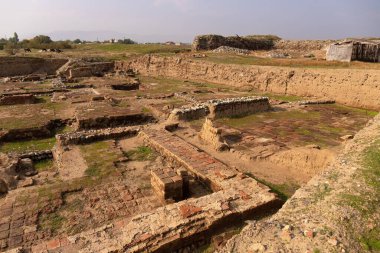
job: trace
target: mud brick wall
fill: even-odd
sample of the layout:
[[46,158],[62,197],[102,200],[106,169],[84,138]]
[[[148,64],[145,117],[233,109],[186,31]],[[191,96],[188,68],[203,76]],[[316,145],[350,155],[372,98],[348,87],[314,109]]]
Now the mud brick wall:
[[184,183],[182,177],[175,172],[174,169],[168,168],[156,168],[151,170],[151,184],[156,193],[160,198],[164,202],[170,203],[175,201],[176,202],[183,200],[184,195],[183,190],[183,185]]
[[0,77],[4,77],[21,76],[33,74],[38,73],[45,73],[49,75],[55,75],[57,70],[68,61],[65,59],[48,59],[28,57],[0,57]]
[[208,115],[209,114],[209,110],[207,106],[205,105],[196,105],[196,106],[184,108],[176,109],[174,109],[171,113],[169,117],[170,120],[174,120],[174,121],[178,120],[185,121],[189,121],[199,119],[204,117]]
[[140,130],[139,128],[123,127],[118,128],[111,128],[95,130],[83,131],[71,133],[57,135],[56,137],[58,145],[64,146],[67,145],[76,145],[94,142],[103,140],[130,137],[137,135]]
[[114,67],[114,63],[112,62],[101,62],[97,63],[87,63],[86,66],[77,67],[73,67],[69,69],[69,78],[73,78],[86,77],[101,75],[104,73],[108,72],[113,71]]
[[22,94],[20,95],[6,95],[0,96],[0,105],[8,105],[25,104],[32,104],[37,102],[37,98],[34,95],[30,94]]
[[155,120],[151,115],[136,113],[138,114],[132,114],[116,116],[105,116],[94,118],[77,118],[77,130],[94,129],[98,129],[114,127],[127,126],[133,126],[137,125],[150,123]]
[[209,117],[214,118],[229,117],[247,115],[259,112],[268,111],[270,107],[269,99],[265,97],[246,97],[242,98],[236,98],[220,100],[215,100],[209,101],[209,107],[210,113]]

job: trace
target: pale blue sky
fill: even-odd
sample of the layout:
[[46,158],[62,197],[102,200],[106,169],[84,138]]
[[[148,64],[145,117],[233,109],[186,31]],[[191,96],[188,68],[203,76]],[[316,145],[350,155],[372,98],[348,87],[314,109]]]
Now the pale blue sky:
[[38,34],[47,34],[57,39],[81,37],[83,39],[105,39],[109,37],[130,37],[142,42],[170,40],[190,42],[195,35],[212,33],[225,35],[270,34],[275,34],[288,39],[319,39],[374,36],[380,37],[380,0],[0,0],[0,37],[9,36],[16,30],[23,39]]

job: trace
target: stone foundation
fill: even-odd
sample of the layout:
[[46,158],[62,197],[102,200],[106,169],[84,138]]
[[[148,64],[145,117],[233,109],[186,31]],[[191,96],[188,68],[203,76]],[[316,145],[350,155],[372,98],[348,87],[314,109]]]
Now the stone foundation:
[[27,104],[32,104],[37,103],[38,99],[32,94],[21,94],[17,95],[4,95],[0,96],[0,105],[8,105]]
[[89,143],[97,141],[130,137],[137,135],[140,130],[138,127],[121,127],[117,128],[110,128],[94,130],[83,131],[58,135],[56,136],[58,145],[62,146],[71,145],[76,145]]
[[130,114],[123,115],[105,116],[101,116],[93,118],[83,118],[77,117],[77,130],[94,129],[110,128],[124,126],[133,126],[145,124],[153,122],[155,120],[153,116],[141,113],[132,113]]
[[240,98],[234,98],[215,100],[211,100],[204,103],[195,105],[191,107],[185,107],[173,110],[169,116],[169,120],[180,121],[187,121],[196,120],[207,116],[211,118],[231,117],[236,116],[240,116],[247,115],[259,112],[268,111],[270,108],[269,98],[265,97],[242,97]]
[[268,111],[270,108],[269,99],[266,97],[244,97],[240,98],[236,98],[216,100],[212,100],[207,103],[209,104],[210,116],[208,117],[215,118],[242,116],[247,115],[259,112]]
[[[198,178],[205,182],[209,182],[215,192],[209,195],[198,198],[193,198],[159,208],[154,211],[138,215],[132,218],[123,219],[102,227],[83,232],[73,236],[62,236],[36,245],[31,248],[31,252],[48,252],[52,251],[63,252],[104,252],[104,248],[111,252],[172,252],[186,247],[202,240],[207,240],[219,228],[224,228],[264,213],[273,208],[278,208],[281,203],[269,189],[250,178],[227,166],[206,153],[199,150],[195,147],[176,136],[164,130],[145,130],[139,133],[148,144],[157,150],[167,159],[181,165]],[[167,177],[157,176],[156,172],[152,173],[153,184],[157,183],[161,185],[155,188],[161,192],[167,185],[170,190],[170,195],[174,195],[174,190],[179,188],[180,183],[165,185],[163,179],[176,177],[173,171],[169,171]]]
[[187,121],[196,120],[204,117],[208,115],[209,114],[209,110],[207,106],[205,105],[195,105],[197,106],[190,107],[186,107],[178,109],[174,109],[171,113],[169,117],[169,120],[178,121]]

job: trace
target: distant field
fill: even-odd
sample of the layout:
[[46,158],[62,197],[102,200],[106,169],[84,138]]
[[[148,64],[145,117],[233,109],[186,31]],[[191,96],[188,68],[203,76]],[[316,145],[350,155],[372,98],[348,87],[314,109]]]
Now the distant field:
[[[169,56],[181,53],[188,53],[191,49],[191,45],[174,46],[176,45],[146,44],[138,44],[132,45],[120,44],[114,43],[116,44],[93,44],[75,45],[73,49],[65,49],[63,54],[49,53],[39,53],[38,50],[32,50],[32,53],[25,54],[22,50],[17,54],[18,56],[53,57],[78,57],[93,58],[101,60],[129,60],[135,57],[146,54],[155,54],[163,56]],[[348,63],[336,62],[330,62],[319,59],[300,58],[288,59],[277,59],[253,56],[250,55],[246,56],[232,54],[214,53],[210,53],[206,52],[207,58],[194,58],[194,60],[204,61],[208,61],[220,64],[234,64],[249,65],[272,66],[294,67],[305,68],[333,68],[337,69],[341,68],[360,69],[380,69],[380,63],[355,62]],[[0,56],[5,56],[6,54],[4,50],[0,50]]]
[[337,62],[333,62],[322,60],[318,60],[305,58],[283,59],[265,58],[253,56],[242,56],[238,55],[228,54],[207,53],[207,58],[196,58],[199,60],[208,61],[220,64],[234,64],[249,65],[272,66],[294,67],[307,68],[337,68],[368,69],[380,69],[380,63],[372,63],[355,61],[350,63]]
[[[150,44],[136,44],[132,45],[122,44],[112,44],[89,44],[77,45],[73,46],[73,49],[69,49],[63,50],[64,52],[60,54],[46,52],[44,53],[39,53],[37,49],[33,49],[31,53],[25,54],[21,49],[17,56],[56,57],[60,57],[64,56],[73,57],[78,57],[97,58],[111,60],[126,60],[132,57],[145,54],[173,55],[177,53],[186,52],[191,50],[191,45],[184,45],[178,46],[172,45]],[[4,50],[0,50],[0,56],[6,56],[6,52]]]

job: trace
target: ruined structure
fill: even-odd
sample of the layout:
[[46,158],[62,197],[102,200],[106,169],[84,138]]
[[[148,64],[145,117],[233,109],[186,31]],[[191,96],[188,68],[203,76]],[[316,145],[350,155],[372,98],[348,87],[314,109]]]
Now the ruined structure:
[[[252,55],[269,54],[261,51],[242,56],[217,55],[216,58],[228,57],[243,59],[245,64],[217,64],[213,55],[205,52],[202,60],[190,53],[179,53],[174,56],[149,55],[116,62],[97,62],[79,59],[61,60],[45,66],[49,60],[37,61],[29,59],[3,58],[8,68],[0,72],[7,77],[1,80],[0,93],[0,251],[41,253],[60,252],[161,252],[186,253],[206,250],[210,252],[347,252],[352,249],[358,253],[371,243],[378,226],[378,197],[376,185],[378,175],[370,166],[377,168],[379,116],[369,108],[380,109],[379,74],[376,66],[369,64],[372,69],[328,68],[335,63],[324,63],[323,68],[260,66],[246,64]],[[251,50],[270,46],[257,38],[207,36],[198,38],[195,48],[206,49],[222,43]],[[277,41],[277,50],[322,50],[325,42],[294,43]],[[247,52],[239,49],[220,48],[232,52]],[[286,63],[292,58],[268,61]],[[309,65],[320,61],[304,59]],[[16,74],[13,68],[19,66],[21,70]]]
[[361,41],[349,40],[347,41],[341,42],[330,45],[327,52],[326,57],[327,61],[336,61],[349,62],[357,60],[358,61],[376,62],[380,62],[380,42],[372,41]]
[[224,99],[214,100],[210,100],[204,103],[194,105],[190,107],[186,106],[178,109],[174,109],[171,113],[169,117],[172,120],[182,120],[186,121],[198,119],[207,116],[211,118],[215,118],[230,117],[247,115],[259,112],[268,111],[270,108],[269,101],[267,97],[243,97],[239,98]]
[[44,73],[48,75],[54,75],[58,69],[64,65],[68,61],[65,59],[49,59],[26,57],[1,57],[0,66],[0,77],[6,77],[27,75],[39,73]]
[[8,95],[0,95],[0,105],[7,105],[26,104],[32,104],[38,102],[37,98],[32,94],[26,94],[14,95],[10,95],[6,94]]
[[200,138],[205,141],[209,144],[211,145],[218,151],[228,150],[229,148],[228,146],[223,139],[221,135],[221,130],[217,128],[215,128],[212,122],[209,118],[206,118],[205,122],[202,127],[202,129],[200,133]]
[[218,48],[222,46],[226,46],[236,48],[251,50],[267,50],[273,48],[274,42],[272,39],[256,37],[247,36],[243,37],[237,36],[225,37],[218,35],[199,35],[201,36],[196,36],[193,42],[192,48],[194,51],[207,50],[213,50]]

